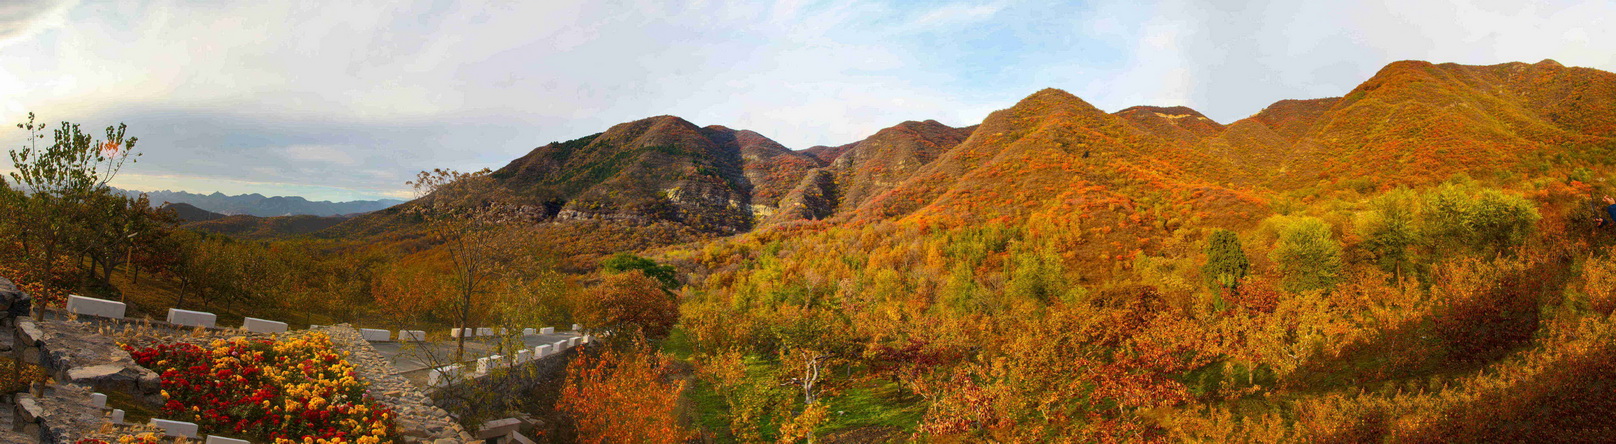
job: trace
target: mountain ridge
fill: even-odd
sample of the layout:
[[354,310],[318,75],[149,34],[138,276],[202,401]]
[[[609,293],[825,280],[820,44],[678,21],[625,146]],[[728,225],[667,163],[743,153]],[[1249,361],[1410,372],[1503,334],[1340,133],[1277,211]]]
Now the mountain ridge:
[[1338,186],[1348,180],[1380,186],[1429,184],[1457,173],[1483,174],[1533,151],[1558,149],[1565,143],[1609,143],[1616,130],[1597,117],[1616,107],[1616,74],[1585,68],[1566,68],[1553,61],[1478,66],[1404,61],[1391,63],[1340,97],[1280,100],[1247,117],[1224,125],[1188,107],[1139,105],[1108,113],[1063,90],[1042,89],[968,127],[954,128],[931,120],[902,122],[849,144],[792,150],[757,132],[718,125],[699,126],[676,116],[656,116],[615,125],[598,134],[540,146],[493,173],[507,194],[546,207],[549,220],[672,221],[722,236],[804,220],[863,221],[913,218],[964,225],[1000,217],[1024,218],[1059,211],[1090,211],[1100,218],[1129,217],[1116,212],[1149,202],[1165,211],[1185,212],[1238,225],[1276,193],[1305,186]]
[[113,189],[130,197],[145,193],[154,205],[160,206],[164,203],[185,203],[202,210],[225,215],[247,215],[267,217],[304,214],[318,216],[342,216],[381,210],[406,201],[396,199],[363,200],[338,202],[326,201],[313,201],[297,196],[279,196],[267,197],[258,193],[227,195],[217,191],[209,194],[203,194],[168,190],[146,191]]

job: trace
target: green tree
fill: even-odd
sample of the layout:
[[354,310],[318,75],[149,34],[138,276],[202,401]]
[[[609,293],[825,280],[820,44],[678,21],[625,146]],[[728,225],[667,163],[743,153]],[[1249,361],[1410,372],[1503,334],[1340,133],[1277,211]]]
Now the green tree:
[[1423,241],[1414,212],[1418,206],[1418,198],[1413,192],[1405,188],[1400,188],[1371,200],[1369,210],[1355,215],[1354,226],[1365,239],[1361,246],[1381,269],[1399,279],[1419,265],[1415,260],[1415,250]]
[[1232,231],[1224,229],[1217,229],[1210,235],[1206,249],[1207,261],[1202,270],[1207,283],[1215,290],[1234,290],[1249,272],[1250,262],[1243,250],[1241,242],[1237,234]]
[[611,273],[619,273],[631,270],[639,270],[646,276],[656,280],[667,290],[673,290],[679,287],[675,268],[669,265],[660,265],[651,260],[625,252],[621,252],[603,261],[601,267]]
[[1005,294],[1015,300],[1031,300],[1046,304],[1057,301],[1074,302],[1083,294],[1081,288],[1073,285],[1066,279],[1065,268],[1060,257],[1053,248],[1036,246],[1023,242],[1010,247],[1010,255],[1006,261],[1006,274],[1008,278],[1006,282]]
[[1342,267],[1341,247],[1332,237],[1329,225],[1321,219],[1310,217],[1283,217],[1278,227],[1278,239],[1269,257],[1278,267],[1282,275],[1282,284],[1287,291],[1298,292],[1313,290],[1326,290],[1332,287],[1339,281]]
[[57,270],[51,270],[58,256],[64,253],[84,253],[86,222],[95,220],[85,209],[92,197],[109,191],[106,185],[121,169],[125,163],[139,156],[133,153],[137,138],[127,137],[125,124],[106,128],[104,140],[97,140],[92,134],[82,131],[79,125],[64,121],[54,130],[52,143],[40,147],[47,125],[36,121],[34,114],[30,113],[27,121],[16,125],[29,133],[24,146],[8,153],[16,171],[10,173],[11,180],[28,193],[20,211],[24,216],[24,232],[21,237],[25,256],[39,278],[51,280]]
[[1501,253],[1525,241],[1541,216],[1534,205],[1523,197],[1494,189],[1481,189],[1470,183],[1458,184],[1446,184],[1426,193],[1422,202],[1422,214],[1423,230],[1437,248],[1453,251],[1466,251],[1488,255]]

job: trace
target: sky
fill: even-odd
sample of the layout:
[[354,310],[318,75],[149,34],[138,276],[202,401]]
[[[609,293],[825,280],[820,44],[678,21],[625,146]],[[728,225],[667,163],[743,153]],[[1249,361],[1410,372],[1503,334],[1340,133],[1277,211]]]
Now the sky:
[[1554,59],[1564,64],[1616,71],[1616,7],[1605,1],[1225,1],[1143,0],[1110,2],[994,1],[628,0],[410,1],[0,0],[0,122],[0,140],[8,150],[20,146],[25,136],[11,125],[33,111],[45,122],[68,120],[93,129],[126,122],[142,156],[112,183],[128,189],[294,195],[322,201],[411,197],[406,181],[425,168],[495,169],[543,144],[598,133],[617,123],[671,113],[695,123],[754,130],[794,149],[848,143],[905,120],[933,119],[955,126],[968,126],[1044,87],[1062,88],[1109,112],[1136,105],[1189,106],[1225,124],[1250,115],[1278,100],[1340,96],[1392,61],[1411,59],[1477,64]]

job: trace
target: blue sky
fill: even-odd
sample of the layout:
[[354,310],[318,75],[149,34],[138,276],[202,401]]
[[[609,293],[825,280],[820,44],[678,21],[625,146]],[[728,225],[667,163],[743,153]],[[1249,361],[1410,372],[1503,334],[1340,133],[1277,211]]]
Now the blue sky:
[[[1478,64],[1555,59],[1567,65],[1615,71],[1616,8],[1605,2],[1481,2],[1147,1],[1107,2],[984,1],[868,2],[838,1],[293,1],[239,2],[181,1],[6,0],[0,3],[0,120],[16,123],[30,110],[48,121],[70,120],[94,127],[127,122],[145,155],[114,183],[127,188],[283,195],[339,200],[410,196],[403,182],[424,168],[496,168],[540,145],[599,132],[616,123],[662,114],[679,115],[699,125],[717,124],[755,130],[793,148],[849,143],[900,121],[930,119],[964,127],[1046,86],[1065,89],[1109,112],[1139,104],[1191,106],[1224,123],[1243,118],[1280,99],[1339,96],[1391,61],[1411,59]],[[8,124],[0,133],[9,148],[21,143],[22,136]]]

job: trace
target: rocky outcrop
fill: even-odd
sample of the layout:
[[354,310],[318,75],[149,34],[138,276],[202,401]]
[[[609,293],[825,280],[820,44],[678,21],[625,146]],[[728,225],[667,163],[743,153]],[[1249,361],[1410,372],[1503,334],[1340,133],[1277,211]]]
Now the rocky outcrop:
[[70,383],[92,388],[101,392],[120,392],[127,393],[153,406],[162,405],[160,379],[157,374],[135,363],[132,357],[110,336],[98,334],[95,324],[66,321],[38,322],[20,319],[17,323],[15,345],[19,357],[25,362],[41,366],[60,383]]

